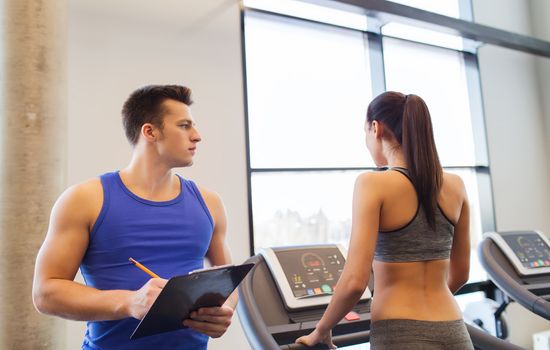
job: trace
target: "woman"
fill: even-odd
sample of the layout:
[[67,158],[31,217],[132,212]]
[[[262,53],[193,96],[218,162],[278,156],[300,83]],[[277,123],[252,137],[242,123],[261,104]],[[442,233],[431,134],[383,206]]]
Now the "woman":
[[372,319],[370,341],[372,349],[474,349],[453,294],[468,280],[470,252],[469,233],[469,210],[464,184],[458,176],[443,172],[437,155],[429,112],[425,103],[419,96],[402,94],[397,92],[384,92],[369,104],[365,126],[367,147],[376,165],[389,167],[387,171],[363,173],[357,178],[354,190],[351,237],[347,261],[329,306],[313,332],[296,341],[311,346],[318,343],[324,343],[335,349],[331,339],[331,330],[356,304],[367,285],[373,266],[375,283],[371,311]]

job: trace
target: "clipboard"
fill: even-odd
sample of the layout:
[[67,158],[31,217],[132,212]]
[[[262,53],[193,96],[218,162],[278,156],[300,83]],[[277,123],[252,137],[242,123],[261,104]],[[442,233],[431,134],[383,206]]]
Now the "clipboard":
[[210,307],[221,306],[253,267],[252,263],[239,265],[215,267],[209,269],[199,270],[186,275],[174,277],[169,280],[145,316],[138,325],[129,339],[135,339],[160,333],[168,332],[188,328],[183,325],[183,320],[188,319],[191,312],[203,307]]

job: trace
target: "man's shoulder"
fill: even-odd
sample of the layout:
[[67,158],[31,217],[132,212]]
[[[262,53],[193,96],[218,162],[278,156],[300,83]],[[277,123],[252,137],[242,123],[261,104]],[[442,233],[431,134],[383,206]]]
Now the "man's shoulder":
[[197,187],[213,219],[216,224],[225,217],[225,210],[224,205],[221,198],[219,194],[214,191],[205,188],[197,185]]
[[62,196],[75,201],[86,201],[94,199],[99,199],[103,197],[103,187],[100,178],[91,178],[76,184],[72,185],[65,190]]
[[89,221],[99,212],[103,203],[103,189],[99,178],[91,179],[75,184],[67,188],[59,197],[54,205],[52,212],[57,219],[61,220],[66,220],[73,221],[77,219],[87,223]]
[[207,204],[210,203],[221,203],[221,198],[218,193],[217,193],[202,186],[198,185],[196,185],[201,195]]

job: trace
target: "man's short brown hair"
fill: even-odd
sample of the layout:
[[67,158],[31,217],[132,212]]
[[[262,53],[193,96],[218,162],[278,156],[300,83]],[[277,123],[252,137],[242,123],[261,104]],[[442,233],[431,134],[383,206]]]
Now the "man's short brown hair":
[[124,103],[122,111],[123,126],[127,137],[132,146],[136,145],[139,139],[141,128],[145,123],[150,123],[161,129],[163,125],[163,118],[165,111],[162,105],[164,101],[169,99],[181,102],[189,106],[194,102],[191,99],[191,89],[187,87],[178,85],[149,85],[138,89],[132,93]]

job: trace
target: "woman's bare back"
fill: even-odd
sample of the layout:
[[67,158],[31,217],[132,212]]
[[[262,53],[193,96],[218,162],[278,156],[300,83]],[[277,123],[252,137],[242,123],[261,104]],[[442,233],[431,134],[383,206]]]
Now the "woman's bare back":
[[[448,281],[450,265],[450,259],[403,262],[384,262],[375,260],[373,264],[375,283],[374,295],[372,307],[372,317],[374,321],[382,319],[411,319],[436,321],[443,320],[454,320],[462,318],[461,312],[449,288]],[[399,229],[408,224],[415,216],[418,206],[418,199],[412,183],[402,174],[396,171],[388,171],[380,174],[386,189],[380,216],[380,236],[385,234],[392,235],[391,231]],[[441,212],[453,223],[457,223],[460,217],[465,196],[462,183],[456,175],[445,174],[438,202]]]

